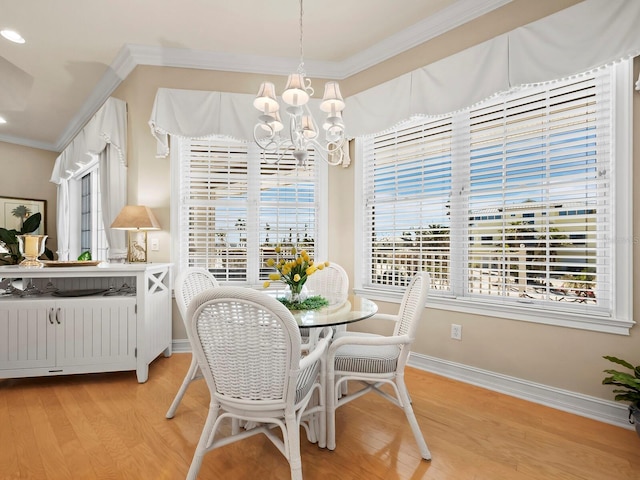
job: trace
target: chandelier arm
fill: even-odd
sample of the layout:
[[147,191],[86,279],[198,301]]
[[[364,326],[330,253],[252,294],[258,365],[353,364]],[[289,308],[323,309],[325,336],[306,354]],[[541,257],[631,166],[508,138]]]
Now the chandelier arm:
[[[314,139],[309,141],[310,144],[313,144],[314,148],[314,154],[320,157],[326,163],[331,166],[336,166],[342,164],[344,159],[344,152],[342,148],[344,144],[344,139],[338,143],[328,143],[326,147],[321,144]],[[333,154],[338,156],[337,160],[333,161],[330,160],[330,156]],[[333,148],[330,147],[333,145]]]
[[[253,134],[255,143],[261,148],[263,161],[268,164],[275,164],[279,162],[287,152],[293,148],[290,140],[277,136],[276,132],[270,127],[271,132],[269,136],[258,138],[256,132],[258,128],[262,128],[262,124],[255,125]],[[278,151],[282,151],[275,160],[270,160],[267,155],[270,153],[277,153]]]

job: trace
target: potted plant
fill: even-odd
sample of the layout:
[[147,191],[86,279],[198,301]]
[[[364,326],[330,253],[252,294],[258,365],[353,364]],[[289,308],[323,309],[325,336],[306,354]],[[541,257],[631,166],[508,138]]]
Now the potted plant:
[[618,401],[629,402],[629,422],[635,425],[636,432],[640,437],[640,366],[635,366],[624,360],[611,356],[604,356],[605,359],[622,366],[631,371],[631,373],[627,372],[622,372],[611,369],[604,370],[609,376],[604,378],[602,384],[613,385],[624,388],[621,389],[614,389],[615,396],[614,400]]
[[[0,244],[6,251],[0,252],[0,265],[5,264],[18,264],[22,260],[22,256],[20,252],[17,235],[30,234],[38,229],[41,221],[41,215],[39,212],[27,217],[23,222],[20,231],[14,230],[9,230],[5,228],[0,228]],[[53,260],[53,252],[47,248],[45,248],[44,254],[48,259]]]

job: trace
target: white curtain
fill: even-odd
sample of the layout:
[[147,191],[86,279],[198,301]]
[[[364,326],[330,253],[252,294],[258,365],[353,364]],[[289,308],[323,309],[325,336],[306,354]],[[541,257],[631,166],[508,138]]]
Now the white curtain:
[[[256,95],[250,94],[159,88],[157,92],[149,123],[152,133],[157,140],[157,157],[165,157],[169,155],[169,135],[193,139],[216,135],[226,136],[241,141],[253,141],[253,129],[258,120],[259,112],[252,106]],[[321,99],[309,99],[309,108],[316,119],[322,119],[324,115],[319,107]],[[349,166],[348,149],[345,148],[343,166]],[[285,111],[285,106],[281,104],[281,112]],[[281,113],[284,122],[287,114]]]
[[609,63],[640,54],[640,0],[587,0],[559,12],[387,82],[346,98],[347,106],[343,114],[349,138],[381,132],[414,115],[438,115],[453,112],[473,105],[498,93],[520,85],[545,82],[581,73]]
[[157,92],[149,124],[153,135],[158,140],[157,147],[157,157],[166,157],[169,153],[168,135],[172,135],[188,138],[200,138],[213,135],[224,135],[239,140],[253,139],[253,126],[257,120],[258,113],[253,106],[254,95],[217,92],[160,88]]
[[103,218],[109,249],[109,258],[126,258],[126,244],[125,231],[110,231],[109,226],[126,203],[126,184],[127,172],[126,149],[127,115],[126,102],[110,97],[65,149],[56,160],[50,181],[58,185],[57,205],[58,209],[57,217],[58,253],[59,260],[69,260],[71,233],[69,186],[69,182],[76,173],[97,157],[99,162],[101,185],[101,199]]

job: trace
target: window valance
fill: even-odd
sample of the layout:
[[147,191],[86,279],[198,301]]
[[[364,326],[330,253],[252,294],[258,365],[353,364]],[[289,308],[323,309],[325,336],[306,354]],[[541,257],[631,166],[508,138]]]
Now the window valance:
[[[169,153],[169,135],[191,139],[197,139],[215,135],[225,136],[235,140],[246,141],[253,139],[253,128],[256,123],[259,114],[253,106],[255,94],[248,94],[163,88],[159,88],[157,92],[149,122],[152,134],[158,140],[156,157],[166,157]],[[320,119],[319,99],[311,99],[309,104],[311,111]]]
[[[126,203],[127,177],[126,143],[127,125],[127,111],[126,102],[110,97],[64,150],[56,160],[50,181],[57,184],[57,213],[58,255],[60,260],[68,260],[71,249],[71,238],[79,234],[72,227],[74,221],[73,206],[79,202],[71,197],[70,185],[72,177],[93,162],[98,162],[101,182],[101,204],[103,225],[109,226]],[[123,258],[126,254],[125,236],[123,232],[114,232],[107,228],[105,230],[110,258]]]
[[234,94],[221,92],[158,88],[149,124],[153,135],[158,140],[157,151],[157,157],[166,157],[169,153],[168,135],[174,135],[185,138],[201,138],[212,135],[224,135],[239,140],[244,140],[252,138],[252,132],[253,120],[256,116],[253,107],[253,96],[248,94]]
[[106,148],[109,144],[115,148],[118,158],[122,165],[126,167],[126,102],[115,98],[109,98],[65,149],[56,160],[50,181],[59,185],[62,180],[71,178],[73,174],[84,167]]
[[571,7],[478,45],[352,96],[346,100],[347,106],[344,112],[345,124],[350,137],[377,133],[415,115],[440,115],[469,107],[493,95],[516,86],[546,82],[580,73],[625,58],[640,54],[640,29],[637,24],[640,17],[640,3],[636,0],[586,0]]

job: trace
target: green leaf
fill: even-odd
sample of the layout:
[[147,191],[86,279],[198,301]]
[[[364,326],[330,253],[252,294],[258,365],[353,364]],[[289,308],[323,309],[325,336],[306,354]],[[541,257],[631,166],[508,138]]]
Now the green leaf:
[[24,222],[21,232],[23,234],[27,234],[31,233],[35,231],[39,228],[41,220],[41,214],[39,212],[29,216]]
[[612,362],[623,366],[629,369],[634,370],[635,370],[634,366],[626,361],[612,356],[604,356],[602,357]]
[[603,384],[611,384],[616,385],[625,386],[629,388],[640,392],[640,381],[630,374],[613,370],[606,370],[603,372],[610,374],[612,377],[607,377],[603,380]]
[[313,296],[308,298],[304,301],[299,303],[294,303],[284,298],[278,298],[279,301],[290,310],[316,310],[328,305],[329,305],[328,300],[321,296]]
[[8,245],[11,244],[17,244],[18,241],[16,235],[11,231],[4,228],[0,228],[0,241]]

